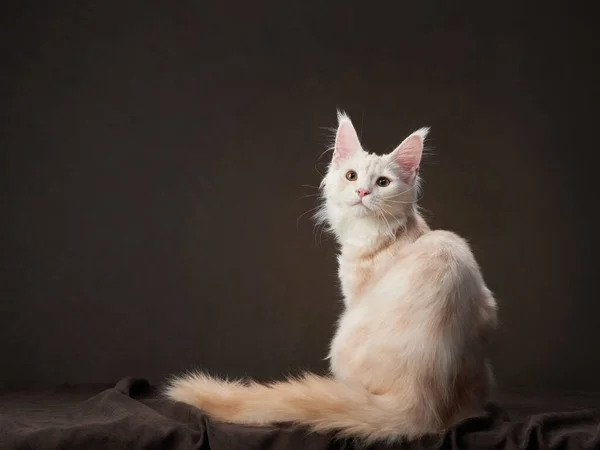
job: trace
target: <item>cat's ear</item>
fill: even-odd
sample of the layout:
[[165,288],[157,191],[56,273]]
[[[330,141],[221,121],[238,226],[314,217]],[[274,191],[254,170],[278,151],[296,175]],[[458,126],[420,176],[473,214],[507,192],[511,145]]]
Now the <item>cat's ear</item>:
[[421,160],[423,149],[424,141],[429,131],[429,128],[425,127],[416,131],[406,138],[391,154],[392,157],[399,167],[401,171],[401,176],[404,182],[408,183],[412,183],[415,179],[418,173],[419,167]]
[[349,117],[344,113],[338,110],[338,126],[336,134],[334,150],[332,161],[333,167],[338,167],[341,162],[353,156],[357,152],[361,150],[361,147],[359,139],[355,129]]

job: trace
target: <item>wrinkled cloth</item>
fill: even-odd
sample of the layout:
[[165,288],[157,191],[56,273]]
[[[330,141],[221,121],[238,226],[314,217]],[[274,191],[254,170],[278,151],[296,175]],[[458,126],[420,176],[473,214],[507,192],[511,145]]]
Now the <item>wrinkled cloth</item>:
[[[183,450],[200,449],[228,450],[235,449],[288,449],[293,450],[360,449],[361,443],[352,439],[335,439],[332,434],[316,434],[299,427],[287,426],[254,427],[213,422],[199,410],[190,406],[160,398],[146,380],[137,378],[125,378],[114,386],[96,386],[95,390],[76,386],[64,387],[42,392],[8,391],[0,393],[0,449],[90,449],[179,449]],[[512,412],[490,403],[484,415],[461,422],[441,436],[394,444],[377,443],[366,448],[373,449],[583,449],[600,448],[600,408],[574,409],[571,403],[562,411],[531,412],[531,405],[513,407],[518,414],[511,421]]]

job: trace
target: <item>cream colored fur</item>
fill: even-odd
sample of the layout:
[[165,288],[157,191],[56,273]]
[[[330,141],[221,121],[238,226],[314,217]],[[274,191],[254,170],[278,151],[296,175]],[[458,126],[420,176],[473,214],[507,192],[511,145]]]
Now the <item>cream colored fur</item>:
[[[257,425],[290,422],[307,425],[317,431],[336,431],[339,435],[359,437],[367,440],[413,438],[441,431],[458,420],[481,411],[493,380],[487,357],[488,343],[496,325],[496,303],[483,278],[467,243],[457,235],[447,231],[431,231],[418,212],[416,205],[419,178],[418,171],[427,129],[422,129],[408,137],[390,155],[378,156],[364,152],[349,118],[340,113],[332,164],[322,184],[324,204],[317,218],[326,222],[340,244],[339,273],[345,305],[329,354],[331,377],[310,376],[264,385],[253,382],[231,382],[219,380],[200,373],[174,379],[165,390],[169,397],[198,407],[218,421]],[[382,176],[390,182],[385,186],[378,185]],[[347,175],[350,170],[358,176]]]

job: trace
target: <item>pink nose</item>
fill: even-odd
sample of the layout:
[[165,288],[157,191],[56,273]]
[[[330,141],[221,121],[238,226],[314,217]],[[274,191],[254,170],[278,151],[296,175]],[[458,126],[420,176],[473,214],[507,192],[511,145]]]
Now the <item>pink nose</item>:
[[364,189],[358,189],[357,192],[360,198],[366,197],[365,196],[370,194],[370,192],[368,190]]

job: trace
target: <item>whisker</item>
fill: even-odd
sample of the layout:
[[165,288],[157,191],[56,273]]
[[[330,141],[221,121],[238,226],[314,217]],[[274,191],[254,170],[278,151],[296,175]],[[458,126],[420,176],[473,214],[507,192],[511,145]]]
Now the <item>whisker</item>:
[[417,203],[420,199],[421,198],[410,201],[402,201],[386,199],[383,201],[387,202],[401,204],[412,204]]
[[395,220],[399,227],[399,228],[403,228],[406,229],[406,225],[398,220],[398,218],[385,209],[382,205],[381,208],[382,209],[387,212],[390,216],[392,218]]
[[409,192],[415,188],[415,186],[412,186],[407,189],[399,193],[394,194],[388,198],[392,198],[403,195]]
[[330,145],[321,153],[317,159],[317,163],[319,163],[322,157],[329,152],[333,152],[335,149],[335,142]]
[[323,205],[319,205],[315,207],[308,210],[303,213],[297,218],[296,222],[297,230],[299,227],[299,220],[306,215],[323,207],[321,206]]
[[300,199],[310,197],[319,197],[322,195],[319,193],[315,193],[311,194],[308,194],[298,197]]
[[316,229],[315,238],[318,237],[319,239],[319,245],[322,245],[323,241],[323,237],[326,225],[323,221],[322,223],[318,224],[317,223]]
[[383,214],[382,209],[383,208],[376,206],[376,211],[379,217],[379,214],[384,221],[388,229],[389,237],[392,238],[393,238],[394,234],[391,226],[387,220],[384,213]]

